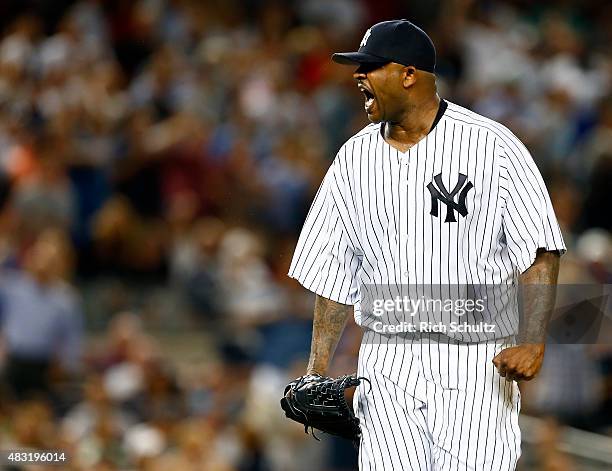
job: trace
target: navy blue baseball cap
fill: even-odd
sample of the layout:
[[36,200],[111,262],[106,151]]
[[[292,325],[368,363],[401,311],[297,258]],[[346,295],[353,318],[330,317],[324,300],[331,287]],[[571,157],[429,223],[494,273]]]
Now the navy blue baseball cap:
[[374,25],[367,30],[360,44],[359,50],[355,52],[334,53],[331,59],[340,64],[354,65],[395,62],[406,66],[411,65],[419,69],[433,73],[435,69],[436,57],[435,48],[431,39],[422,29],[407,20],[403,19],[380,22]]

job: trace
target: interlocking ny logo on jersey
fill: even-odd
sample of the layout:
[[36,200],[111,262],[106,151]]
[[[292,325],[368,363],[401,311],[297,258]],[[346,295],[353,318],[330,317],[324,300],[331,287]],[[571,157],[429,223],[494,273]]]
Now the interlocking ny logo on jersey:
[[[431,209],[430,214],[438,218],[438,202],[444,203],[447,207],[445,222],[456,222],[455,215],[456,210],[461,216],[465,217],[468,213],[466,205],[466,198],[469,191],[473,188],[473,184],[467,180],[467,176],[463,174],[459,173],[459,179],[453,190],[449,192],[444,185],[442,181],[442,174],[436,175],[433,181],[426,186],[431,195]],[[454,202],[454,198],[459,192],[458,202]]]
[[371,34],[371,28],[367,30],[360,44],[360,47],[364,47],[366,44]]

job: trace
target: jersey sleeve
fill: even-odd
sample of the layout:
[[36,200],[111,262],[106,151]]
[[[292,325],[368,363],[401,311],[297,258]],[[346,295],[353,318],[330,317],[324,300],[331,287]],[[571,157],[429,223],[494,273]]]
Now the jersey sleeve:
[[500,193],[504,201],[504,207],[502,225],[510,257],[516,269],[521,273],[527,270],[534,262],[537,250],[541,248],[550,251],[559,251],[562,255],[567,250],[561,232],[549,195],[541,174],[529,152],[518,138],[503,143],[501,148],[502,158],[500,168]]
[[321,296],[339,303],[353,305],[358,302],[358,289],[357,274],[360,267],[360,259],[356,254],[345,226],[346,215],[342,215],[335,198],[341,190],[334,175],[334,166],[332,165],[319,188],[304,223],[292,260],[288,275],[295,279],[307,289]]

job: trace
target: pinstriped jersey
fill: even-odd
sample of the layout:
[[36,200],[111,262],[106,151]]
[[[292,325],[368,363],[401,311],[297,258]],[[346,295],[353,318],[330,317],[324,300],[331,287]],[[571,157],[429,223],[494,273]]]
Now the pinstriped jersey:
[[360,286],[367,284],[425,285],[472,284],[514,284],[520,274],[532,265],[538,248],[565,252],[565,246],[545,184],[528,150],[505,126],[448,101],[447,108],[433,129],[404,154],[383,139],[383,124],[370,124],[348,140],[338,152],[315,197],[302,229],[288,274],[316,294],[340,303],[356,305],[355,320],[360,323]]

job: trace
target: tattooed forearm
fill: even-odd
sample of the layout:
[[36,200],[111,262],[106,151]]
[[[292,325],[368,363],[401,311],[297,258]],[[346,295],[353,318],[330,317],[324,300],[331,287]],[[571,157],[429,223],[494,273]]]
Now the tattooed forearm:
[[518,343],[544,343],[546,338],[546,329],[554,308],[557,280],[559,269],[559,253],[547,251],[538,251],[538,253],[532,266],[520,276],[522,305],[518,339]]
[[310,356],[308,366],[307,373],[325,375],[331,359],[333,355],[340,337],[343,331],[349,316],[353,311],[353,306],[338,303],[317,295],[314,310],[313,331]]

